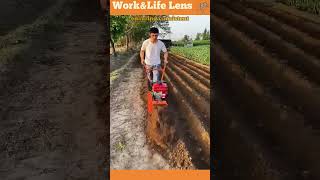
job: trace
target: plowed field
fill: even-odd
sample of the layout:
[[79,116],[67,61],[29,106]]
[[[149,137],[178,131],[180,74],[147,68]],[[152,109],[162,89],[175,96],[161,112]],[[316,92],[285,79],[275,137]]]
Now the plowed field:
[[320,179],[320,139],[319,135],[320,119],[320,104],[319,77],[320,61],[319,57],[320,41],[319,33],[320,25],[294,15],[260,3],[236,2],[219,1],[215,5],[212,20],[216,35],[213,49],[214,53],[213,61],[216,71],[215,101],[217,114],[214,119],[219,119],[216,124],[217,150],[216,155],[218,159],[222,160],[217,169],[217,175],[226,179],[231,178],[268,180],[279,179]]

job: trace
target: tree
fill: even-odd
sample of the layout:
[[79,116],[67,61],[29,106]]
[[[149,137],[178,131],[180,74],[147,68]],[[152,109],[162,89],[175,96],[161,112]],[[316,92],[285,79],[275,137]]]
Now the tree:
[[152,25],[151,23],[148,23],[144,21],[138,21],[140,22],[136,22],[130,32],[130,34],[132,38],[132,40],[137,42],[141,40],[142,39],[146,38],[148,35],[149,30]]
[[[172,32],[170,31],[169,22],[167,21],[160,21],[162,20],[154,21],[136,21],[132,20],[132,16],[111,16],[110,20],[111,24],[110,23],[111,39],[111,43],[115,57],[116,55],[114,44],[121,38],[125,37],[127,50],[129,49],[129,42],[132,40],[137,42],[141,41],[141,39],[147,38],[149,29],[150,28],[154,26],[162,30],[162,33],[160,33],[160,36],[165,36],[166,34]],[[149,16],[155,18],[160,17],[164,17],[162,16]]]
[[[129,43],[131,40],[137,42],[141,41],[141,39],[146,38],[148,34],[149,29],[153,24],[152,22],[148,21],[135,21],[131,19],[128,22],[126,29],[126,39],[127,51],[129,47]],[[131,15],[130,18],[132,17]]]
[[184,35],[183,40],[182,38],[182,42],[184,42],[184,44],[188,43],[190,41],[190,37],[188,35]]
[[[154,26],[162,30],[162,33],[159,33],[161,37],[165,37],[168,33],[171,33],[171,29],[169,25],[169,22],[167,21],[156,21],[153,23],[153,27]],[[164,15],[160,16],[156,16],[162,18],[168,17],[167,15]]]
[[122,37],[123,37],[125,33],[125,29],[128,22],[128,16],[111,16],[110,19],[110,27],[111,39],[111,43],[114,55],[117,56],[114,44]]
[[201,38],[201,33],[197,33],[195,40],[200,40]]
[[202,40],[209,40],[210,38],[210,36],[209,31],[205,28],[203,33],[202,36]]
[[167,34],[171,32],[170,26],[168,21],[164,21],[160,19],[167,16],[165,15],[161,16],[155,15],[149,15],[143,17],[158,18],[158,20],[154,21],[137,21],[129,20],[127,26],[126,31],[127,47],[128,50],[129,46],[129,41],[132,41],[130,40],[137,42],[141,41],[141,39],[144,39],[148,37],[148,33],[150,28],[152,27],[156,27],[159,28],[160,31],[159,36],[163,37]]
[[188,44],[191,39],[190,36],[186,35],[184,35],[181,41],[184,43],[182,44]]

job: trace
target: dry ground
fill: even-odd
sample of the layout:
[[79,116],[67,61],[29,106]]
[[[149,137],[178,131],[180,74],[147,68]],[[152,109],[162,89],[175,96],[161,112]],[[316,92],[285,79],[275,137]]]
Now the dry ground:
[[[1,73],[0,106],[0,136],[0,179],[24,179],[28,180],[43,179],[97,179],[102,177],[108,143],[105,142],[106,127],[105,114],[100,114],[106,92],[101,90],[104,86],[105,79],[103,71],[106,67],[105,62],[106,58],[103,53],[105,44],[105,30],[101,19],[98,15],[98,6],[92,1],[81,1],[75,5],[71,17],[66,19],[61,31],[35,35],[32,40],[32,44],[27,53],[17,56],[16,61],[7,65],[7,70]],[[82,11],[88,9],[89,11]]]

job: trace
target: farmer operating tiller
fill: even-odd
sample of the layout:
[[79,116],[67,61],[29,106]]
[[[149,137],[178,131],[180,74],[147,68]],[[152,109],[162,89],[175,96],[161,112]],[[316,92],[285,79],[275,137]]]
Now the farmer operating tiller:
[[[166,66],[168,62],[168,53],[165,45],[162,41],[158,40],[159,31],[156,27],[151,27],[149,33],[149,39],[145,40],[142,45],[140,53],[141,64],[144,66],[146,73],[148,81],[148,87],[150,92],[148,92],[148,112],[151,113],[153,105],[167,105],[166,99],[168,91],[167,84],[163,80],[164,71]],[[161,60],[160,58],[161,50],[164,54],[164,69],[161,68]],[[160,70],[162,73],[161,79],[159,74]]]

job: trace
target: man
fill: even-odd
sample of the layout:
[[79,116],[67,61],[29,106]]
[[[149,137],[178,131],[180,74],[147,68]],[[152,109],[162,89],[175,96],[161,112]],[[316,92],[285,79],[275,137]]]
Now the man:
[[151,80],[151,69],[153,74],[152,82],[154,83],[160,80],[159,77],[159,71],[161,67],[161,63],[160,56],[161,51],[164,52],[164,63],[167,64],[168,62],[168,53],[165,44],[161,41],[157,39],[159,34],[159,30],[157,28],[153,27],[151,27],[149,33],[149,39],[145,40],[142,45],[140,53],[141,64],[146,66],[147,73],[148,75],[148,79]]

